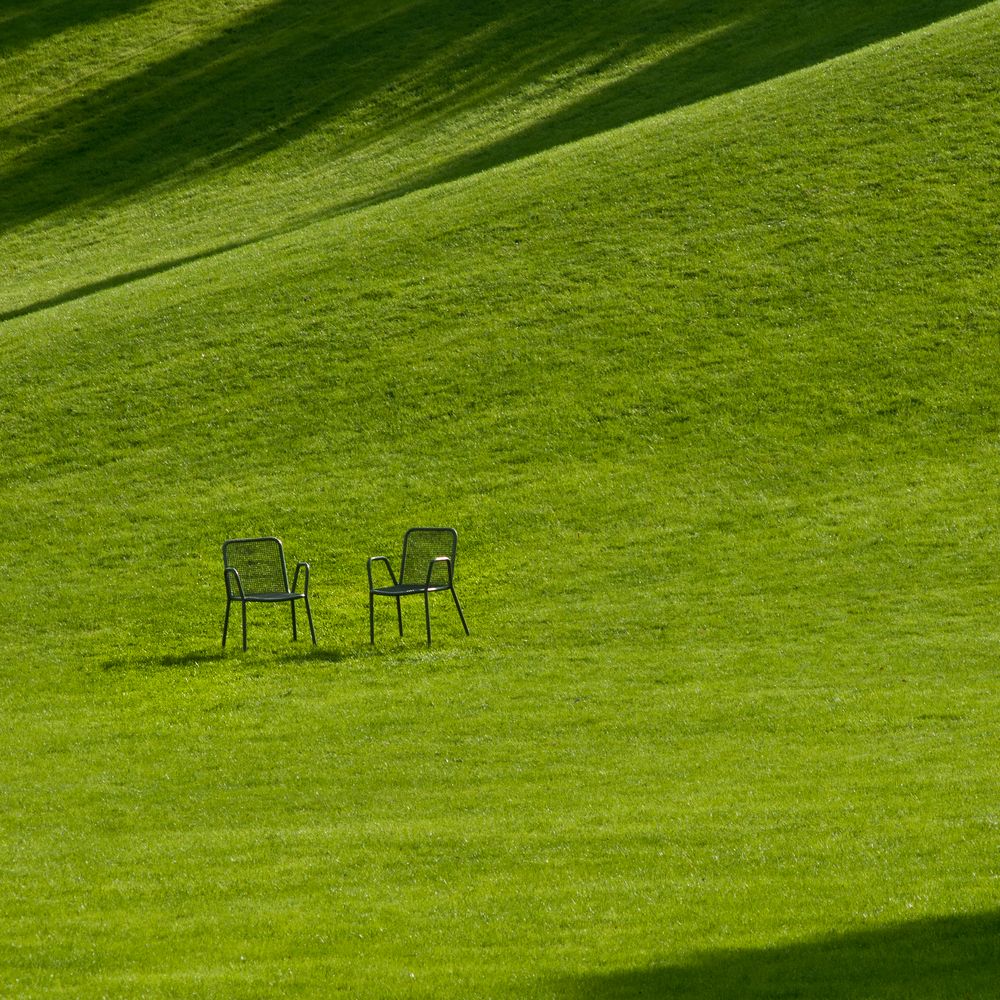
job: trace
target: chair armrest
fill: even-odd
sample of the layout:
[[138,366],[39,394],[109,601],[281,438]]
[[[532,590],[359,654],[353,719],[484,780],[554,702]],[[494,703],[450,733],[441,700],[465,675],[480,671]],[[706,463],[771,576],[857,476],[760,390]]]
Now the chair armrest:
[[436,565],[442,563],[447,564],[448,574],[448,580],[447,587],[453,586],[453,563],[449,556],[438,556],[431,560],[428,566],[425,588],[429,588],[432,584],[432,577]]
[[374,589],[372,570],[373,564],[378,563],[384,563],[388,570],[394,586],[398,584],[398,581],[393,570],[390,562],[388,558],[384,556],[375,556],[369,558],[367,562],[367,571],[370,591]]
[[245,595],[239,573],[235,567],[227,567],[224,574],[227,586],[227,594],[233,597],[233,592],[230,583],[230,574],[235,578],[237,592],[239,599],[244,599]]
[[292,589],[293,592],[297,592],[297,586],[300,570],[305,569],[305,584],[303,594],[308,595],[310,568],[309,564],[305,562],[298,562],[295,571],[293,578]]

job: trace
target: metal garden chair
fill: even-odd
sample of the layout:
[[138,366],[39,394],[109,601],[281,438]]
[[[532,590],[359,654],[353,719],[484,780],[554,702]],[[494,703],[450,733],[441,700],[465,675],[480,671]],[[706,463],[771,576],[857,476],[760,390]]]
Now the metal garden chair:
[[[431,643],[429,593],[450,590],[466,635],[470,634],[454,586],[454,575],[457,545],[457,532],[451,528],[434,528],[420,527],[410,529],[405,533],[398,580],[386,556],[374,556],[368,559],[367,567],[369,587],[370,637],[374,644],[374,604],[376,596],[395,598],[396,603],[399,634],[404,635],[401,609],[401,597],[422,594],[424,598],[427,638],[427,643]],[[392,581],[390,585],[376,587],[373,578],[373,565],[384,562]]]
[[[221,646],[225,647],[231,606],[234,601],[240,601],[242,608],[243,651],[247,650],[247,603],[290,603],[291,609],[293,641],[297,639],[296,602],[302,600],[305,606],[313,644],[317,643],[311,615],[308,594],[310,568],[308,563],[299,562],[296,566],[292,587],[289,588],[286,565],[281,541],[274,537],[234,539],[225,542],[222,549],[223,555],[227,602]],[[300,571],[304,569],[304,586],[301,592],[297,590]]]

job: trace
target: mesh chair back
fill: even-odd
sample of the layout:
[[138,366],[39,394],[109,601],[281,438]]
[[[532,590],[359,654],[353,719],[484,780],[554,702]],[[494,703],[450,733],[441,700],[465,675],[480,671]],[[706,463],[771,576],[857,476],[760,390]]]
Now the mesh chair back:
[[[273,537],[228,540],[223,546],[223,556],[226,569],[235,568],[239,574],[245,596],[288,593],[289,589],[286,568],[281,541]],[[226,582],[231,596],[238,596],[238,589],[233,579],[227,573]]]
[[[456,559],[457,541],[457,532],[451,528],[412,528],[405,533],[400,573],[400,584],[426,584],[428,566],[433,559],[440,556],[446,556],[451,559],[453,568]],[[432,583],[444,586],[448,586],[448,569],[443,563],[435,567]]]

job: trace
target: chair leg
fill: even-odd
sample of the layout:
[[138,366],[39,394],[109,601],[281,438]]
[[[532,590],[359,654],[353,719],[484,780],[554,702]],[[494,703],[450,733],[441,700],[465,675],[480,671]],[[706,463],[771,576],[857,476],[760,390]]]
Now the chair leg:
[[374,593],[370,592],[369,602],[370,620],[370,640],[371,644],[374,644]]
[[464,629],[467,636],[470,634],[468,627],[466,623],[462,609],[456,592],[452,586],[451,590],[454,600],[457,609]]
[[242,603],[242,627],[243,649],[244,653],[247,649],[247,613],[246,608],[247,606],[245,600]]
[[231,601],[227,599],[226,609],[222,637],[222,648],[224,649],[226,645],[227,634],[228,628],[231,604]]
[[294,599],[290,601],[291,610],[293,641],[297,640],[296,612],[295,607],[296,603]]
[[400,638],[403,636],[403,624],[401,612],[401,600],[397,595],[396,599],[397,609],[398,626]]
[[429,608],[429,591],[425,590],[424,592],[425,610],[427,641],[428,645],[431,645],[431,630]]
[[304,596],[304,601],[313,645],[317,644],[316,636],[311,615],[311,611],[309,603],[308,596]]

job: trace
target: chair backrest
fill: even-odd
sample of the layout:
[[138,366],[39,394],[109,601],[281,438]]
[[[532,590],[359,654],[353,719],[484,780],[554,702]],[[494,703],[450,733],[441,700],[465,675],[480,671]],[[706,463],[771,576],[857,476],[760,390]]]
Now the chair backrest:
[[[422,527],[409,529],[404,536],[400,575],[400,584],[426,584],[429,563],[436,557],[443,556],[450,558],[454,568],[457,548],[457,531],[452,528],[429,528]],[[448,569],[442,564],[434,570],[433,581],[439,584],[448,584]]]
[[[223,546],[223,558],[226,569],[232,567],[238,571],[245,596],[275,593],[288,593],[289,589],[286,566],[281,542],[275,536],[249,539],[234,539],[226,541]],[[231,575],[226,573],[227,590],[231,596],[238,596],[238,589]]]

